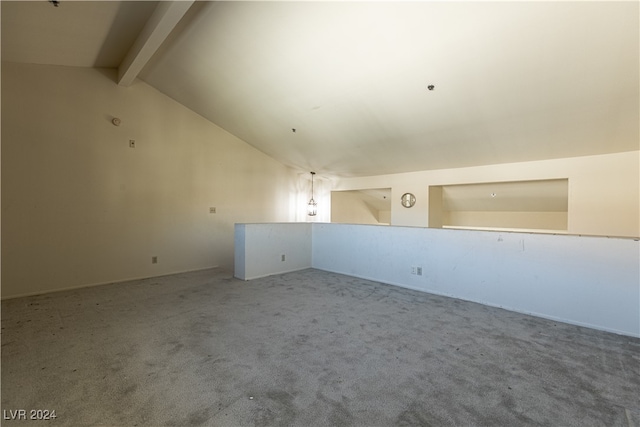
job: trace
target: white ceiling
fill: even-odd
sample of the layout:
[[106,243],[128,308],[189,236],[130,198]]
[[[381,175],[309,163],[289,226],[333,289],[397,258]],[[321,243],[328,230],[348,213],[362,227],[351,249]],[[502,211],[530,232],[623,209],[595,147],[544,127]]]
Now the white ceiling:
[[[217,2],[196,2],[138,75],[142,80],[264,152],[290,166],[328,176],[360,176],[578,156],[637,150],[639,145],[639,2],[418,2]],[[45,2],[2,2],[2,60],[88,67],[119,67],[152,16],[157,2],[61,1],[57,8]]]

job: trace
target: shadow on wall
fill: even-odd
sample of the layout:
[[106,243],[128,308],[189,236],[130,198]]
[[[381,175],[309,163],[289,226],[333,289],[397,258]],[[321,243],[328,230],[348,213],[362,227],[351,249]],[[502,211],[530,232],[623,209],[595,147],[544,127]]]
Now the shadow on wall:
[[390,225],[391,221],[391,188],[382,188],[378,189],[372,189],[341,191],[331,191],[331,222],[336,223],[364,224],[375,225]]

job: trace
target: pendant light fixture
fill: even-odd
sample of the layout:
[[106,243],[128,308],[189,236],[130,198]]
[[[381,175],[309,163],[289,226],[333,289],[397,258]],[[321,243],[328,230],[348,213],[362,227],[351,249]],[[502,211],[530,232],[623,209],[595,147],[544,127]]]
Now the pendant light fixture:
[[310,172],[311,174],[312,179],[311,184],[311,198],[308,204],[308,208],[307,212],[309,216],[315,216],[317,213],[317,204],[314,199],[313,196],[313,181],[315,173],[316,172]]

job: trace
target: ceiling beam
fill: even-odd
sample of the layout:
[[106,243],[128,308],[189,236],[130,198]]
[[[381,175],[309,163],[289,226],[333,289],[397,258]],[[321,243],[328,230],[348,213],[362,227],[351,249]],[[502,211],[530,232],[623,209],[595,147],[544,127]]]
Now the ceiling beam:
[[159,2],[157,7],[120,65],[118,71],[118,84],[124,86],[128,86],[132,84],[134,80],[171,32],[193,4],[195,0],[181,0],[177,1],[163,1]]

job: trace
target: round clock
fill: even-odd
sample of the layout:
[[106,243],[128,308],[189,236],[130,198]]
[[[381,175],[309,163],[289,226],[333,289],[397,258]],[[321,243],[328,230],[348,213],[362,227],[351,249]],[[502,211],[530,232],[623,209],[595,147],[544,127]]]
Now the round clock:
[[411,193],[406,193],[402,195],[401,199],[401,203],[405,208],[409,208],[413,207],[416,201],[416,200],[415,196]]

